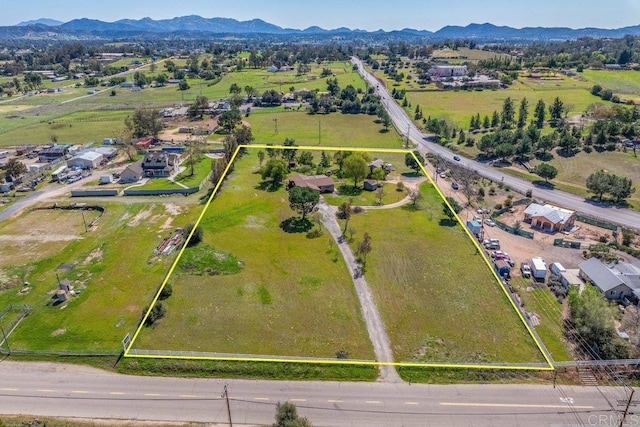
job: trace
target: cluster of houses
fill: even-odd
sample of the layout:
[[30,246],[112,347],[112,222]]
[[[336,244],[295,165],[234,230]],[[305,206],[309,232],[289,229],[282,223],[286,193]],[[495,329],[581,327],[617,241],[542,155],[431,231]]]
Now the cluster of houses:
[[478,74],[471,77],[469,75],[467,65],[435,65],[427,71],[429,75],[439,88],[443,89],[464,88],[497,88],[501,86],[501,81],[485,75]]

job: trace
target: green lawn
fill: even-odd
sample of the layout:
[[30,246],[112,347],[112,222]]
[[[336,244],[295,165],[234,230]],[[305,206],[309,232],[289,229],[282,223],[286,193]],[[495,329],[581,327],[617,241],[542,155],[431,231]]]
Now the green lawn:
[[354,215],[348,225],[356,230],[354,248],[365,232],[371,236],[372,251],[368,256],[366,277],[370,284],[390,337],[396,360],[404,362],[452,362],[456,363],[525,362],[544,362],[542,356],[497,281],[460,226],[450,226],[447,222],[441,223],[444,217],[439,196],[430,184],[422,184],[423,208],[417,211],[405,208],[368,212],[364,215]]
[[[0,312],[10,304],[17,306],[29,304],[33,310],[10,336],[11,349],[63,351],[118,351],[122,339],[127,332],[133,332],[145,306],[150,300],[168,267],[169,259],[163,258],[150,262],[152,251],[168,233],[166,227],[183,226],[196,211],[184,205],[180,207],[181,213],[173,219],[173,225],[166,221],[172,216],[162,203],[131,204],[105,203],[106,213],[98,222],[96,228],[85,235],[79,211],[58,211],[43,225],[55,223],[57,227],[41,234],[54,239],[48,242],[37,242],[43,250],[38,249],[32,242],[21,239],[2,242],[3,260],[7,260],[7,254],[23,254],[23,260],[10,262],[13,267],[4,264],[0,269],[0,283],[30,282],[29,292],[22,294],[19,286],[0,291]],[[16,218],[2,222],[0,229],[2,235],[19,235],[30,226],[42,226],[42,218],[28,212]],[[56,289],[57,277],[70,280],[75,288],[81,290],[80,294],[72,297],[68,303],[55,307],[47,305],[51,298],[51,291]],[[62,240],[61,233],[79,236],[76,240]],[[63,263],[76,264],[72,270],[57,269]],[[84,213],[88,221],[94,214]]]
[[175,181],[188,187],[194,187],[199,186],[211,171],[212,159],[206,156],[202,155],[197,163],[194,165],[193,174],[191,174],[190,168],[184,160],[181,166],[187,168],[175,177]]
[[[323,196],[327,202],[332,205],[339,205],[351,199],[354,206],[377,206],[379,201],[376,191],[366,191],[361,188],[361,184],[358,189],[353,187],[353,182],[350,180],[349,182],[341,181],[337,183],[336,188],[340,194],[331,194]],[[386,205],[398,202],[407,196],[407,191],[397,191],[397,184],[389,183],[382,183],[384,191],[382,199],[382,205]]]
[[327,234],[315,239],[306,238],[306,233],[287,232],[280,226],[282,222],[294,216],[288,205],[286,192],[283,188],[272,192],[259,189],[260,176],[253,172],[258,168],[258,156],[254,152],[239,160],[219,196],[213,202],[202,221],[204,242],[199,245],[207,245],[217,252],[220,259],[237,258],[243,268],[236,274],[193,274],[180,262],[169,281],[173,286],[173,295],[163,302],[168,312],[156,327],[143,329],[133,348],[150,348],[164,350],[187,350],[260,355],[282,355],[333,358],[338,350],[346,350],[353,359],[373,359],[373,355],[349,273]]

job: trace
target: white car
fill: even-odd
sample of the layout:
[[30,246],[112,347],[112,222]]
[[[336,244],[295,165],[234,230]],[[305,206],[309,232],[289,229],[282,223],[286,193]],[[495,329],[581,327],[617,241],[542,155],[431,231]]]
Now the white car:
[[484,222],[487,225],[491,227],[494,227],[496,224],[493,220],[489,219],[485,219]]

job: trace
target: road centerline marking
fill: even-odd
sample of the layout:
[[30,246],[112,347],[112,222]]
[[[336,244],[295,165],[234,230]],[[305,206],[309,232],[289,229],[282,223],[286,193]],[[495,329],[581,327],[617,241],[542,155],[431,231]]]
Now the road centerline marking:
[[419,405],[419,402],[409,401],[403,403],[406,405]]
[[306,399],[297,399],[293,398],[295,399],[290,399],[291,402],[305,402],[308,400]]
[[1,388],[0,390],[5,391],[17,391],[20,389],[16,388]]
[[326,401],[329,403],[340,403],[344,402],[342,400],[334,399],[330,399]]
[[182,398],[194,398],[198,397],[195,395],[187,394],[183,394],[179,396]]
[[122,392],[109,392],[110,395],[123,395],[126,393]]
[[71,392],[71,393],[76,394],[88,394],[88,391],[80,390],[74,390],[72,391]]
[[254,400],[263,401],[267,401],[271,399],[264,397],[263,397],[255,397]]
[[375,400],[366,400],[365,403],[370,404],[379,404],[382,402]]
[[475,407],[493,407],[516,408],[532,408],[555,409],[564,409],[568,408],[579,409],[594,409],[594,407],[586,405],[582,406],[563,404],[565,405],[543,404],[520,404],[498,403],[476,403],[454,402],[439,402],[439,405],[444,406],[452,406]]

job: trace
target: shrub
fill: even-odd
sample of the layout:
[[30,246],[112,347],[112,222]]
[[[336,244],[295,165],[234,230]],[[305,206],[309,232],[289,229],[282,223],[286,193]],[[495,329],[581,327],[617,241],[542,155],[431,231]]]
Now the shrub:
[[[149,315],[146,319],[144,325],[148,327],[152,326],[166,314],[166,309],[160,300],[153,307],[150,312]],[[146,314],[146,308],[145,311]]]
[[396,191],[398,191],[400,192],[405,190],[405,186],[403,182],[398,182],[396,186]]
[[485,195],[485,191],[483,187],[480,187],[478,190],[478,194],[480,197],[484,197]]
[[495,205],[494,208],[496,210],[501,210],[503,207],[503,205],[499,203]]
[[306,237],[310,239],[321,237],[323,234],[323,232],[321,228],[314,228],[306,234]]
[[[197,226],[193,234],[187,243],[188,247],[194,246],[201,242],[203,234],[201,226]],[[183,237],[186,239],[189,235],[195,224],[189,224],[183,228]]]
[[168,298],[172,295],[173,290],[172,289],[172,285],[169,283],[167,283],[161,291],[159,297],[160,300],[164,300]]

